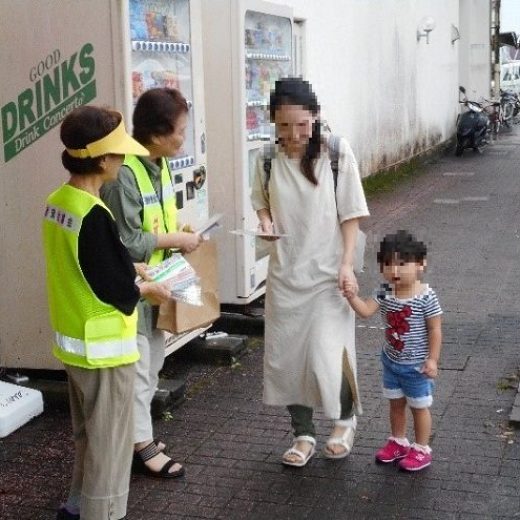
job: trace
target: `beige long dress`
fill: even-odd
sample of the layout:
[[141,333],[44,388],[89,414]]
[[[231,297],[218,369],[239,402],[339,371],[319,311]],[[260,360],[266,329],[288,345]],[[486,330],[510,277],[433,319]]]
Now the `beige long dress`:
[[269,405],[286,405],[297,404],[313,407],[322,407],[328,417],[338,419],[341,413],[340,396],[342,373],[346,374],[353,392],[355,414],[362,413],[356,376],[355,329],[354,313],[338,289],[337,282],[343,247],[340,225],[343,221],[369,215],[356,161],[348,143],[342,138],[340,148],[339,172],[336,195],[328,153],[322,153],[316,164],[316,174],[319,184],[315,187],[301,173],[298,159],[290,159],[279,149],[272,161],[268,192],[264,190],[265,177],[263,157],[257,158],[252,200],[255,211],[264,208],[270,209],[276,231],[289,235],[272,243],[269,263],[265,307],[264,402]]

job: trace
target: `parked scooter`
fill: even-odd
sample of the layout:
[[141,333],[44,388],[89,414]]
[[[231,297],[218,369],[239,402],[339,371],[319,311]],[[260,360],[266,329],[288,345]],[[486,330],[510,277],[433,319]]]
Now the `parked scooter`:
[[464,99],[458,102],[465,106],[468,110],[460,114],[457,121],[457,135],[456,156],[462,156],[465,148],[471,148],[475,151],[481,153],[486,144],[489,142],[490,126],[489,118],[482,105],[474,101],[468,100],[464,86],[460,86],[459,91],[464,95]]

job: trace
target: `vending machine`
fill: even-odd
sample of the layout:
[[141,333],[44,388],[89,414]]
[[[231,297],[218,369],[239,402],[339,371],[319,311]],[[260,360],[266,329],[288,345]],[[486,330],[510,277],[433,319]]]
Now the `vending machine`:
[[[206,177],[206,148],[200,0],[77,0],[66,2],[59,0],[19,0],[15,2],[0,1],[0,31],[2,35],[2,50],[0,57],[0,124],[2,144],[0,154],[0,281],[3,290],[0,300],[0,367],[15,367],[31,369],[52,369],[62,367],[51,355],[52,334],[49,324],[41,234],[41,224],[46,196],[69,178],[59,159],[63,149],[59,137],[59,125],[66,115],[76,107],[87,103],[110,106],[122,111],[129,131],[133,104],[142,91],[153,86],[174,86],[181,90],[190,103],[190,122],[183,150],[170,160],[174,181],[180,222],[190,223],[195,228],[208,218],[208,185]],[[202,331],[196,330],[184,336],[169,336],[167,352],[174,350]]]
[[204,109],[202,51],[200,24],[200,0],[128,0],[128,16],[123,18],[125,23],[123,41],[127,41],[127,49],[130,55],[126,77],[126,112],[129,121],[138,97],[146,90],[157,87],[175,88],[181,91],[190,106],[189,121],[184,145],[177,156],[170,158],[169,163],[174,179],[177,204],[181,221],[188,222],[195,228],[208,218],[208,194],[206,178],[206,140],[204,124]]
[[[250,201],[255,157],[274,138],[269,116],[269,94],[278,78],[289,76],[293,73],[292,49],[293,15],[290,7],[257,0],[210,0],[203,2],[202,16],[204,37],[203,42],[208,145],[208,167],[212,173],[212,183],[210,197],[210,211],[224,214],[225,231],[257,228],[257,218]],[[268,261],[269,243],[256,237],[225,232],[219,237],[220,281],[220,297],[223,304],[247,304],[264,294]]]
[[[126,64],[125,87],[127,118],[130,122],[134,106],[139,96],[149,88],[168,87],[180,90],[188,102],[190,109],[184,144],[177,156],[169,158],[169,164],[173,179],[180,224],[187,223],[196,230],[208,219],[208,189],[206,163],[206,142],[204,108],[204,90],[202,56],[200,0],[127,0],[128,12],[123,16],[122,39],[126,44],[125,60]],[[180,335],[167,334],[166,349],[168,354],[202,333],[204,329],[196,329]]]

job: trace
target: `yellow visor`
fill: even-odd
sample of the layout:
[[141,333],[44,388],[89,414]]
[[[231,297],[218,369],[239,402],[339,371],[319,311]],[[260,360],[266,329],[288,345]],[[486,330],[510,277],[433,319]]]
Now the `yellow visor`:
[[126,131],[123,119],[120,123],[111,133],[102,138],[86,145],[85,149],[66,149],[68,154],[72,157],[77,158],[93,158],[108,154],[117,154],[124,155],[128,154],[141,156],[145,156],[149,155],[148,150],[129,135]]

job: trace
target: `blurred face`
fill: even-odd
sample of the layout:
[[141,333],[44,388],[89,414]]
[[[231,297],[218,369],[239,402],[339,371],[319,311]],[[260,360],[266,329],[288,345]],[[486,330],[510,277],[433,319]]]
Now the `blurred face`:
[[396,288],[411,288],[421,277],[424,271],[425,265],[425,261],[420,262],[401,260],[397,254],[390,260],[386,260],[381,266],[381,271],[385,280]]
[[313,115],[309,110],[299,105],[282,105],[276,110],[274,119],[277,137],[279,142],[283,149],[289,157],[302,157],[312,134],[313,125],[317,118],[317,115]]
[[163,157],[171,157],[176,155],[182,147],[184,143],[186,130],[188,122],[188,113],[181,113],[174,124],[174,131],[169,134],[158,136],[154,136],[153,143],[159,155]]

